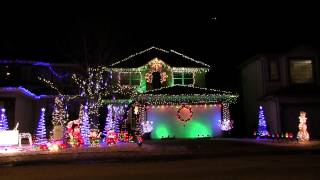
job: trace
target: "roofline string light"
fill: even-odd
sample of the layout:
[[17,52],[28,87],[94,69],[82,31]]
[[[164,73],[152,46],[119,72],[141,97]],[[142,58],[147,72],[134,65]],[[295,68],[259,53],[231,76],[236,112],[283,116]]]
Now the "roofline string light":
[[178,52],[174,50],[171,50],[169,51],[153,46],[149,48],[139,52],[131,55],[126,58],[125,58],[114,63],[110,65],[111,67],[116,65],[122,62],[124,62],[138,55],[142,54],[151,50],[154,49],[167,53],[170,53],[171,52],[183,57],[184,58],[188,59],[194,62],[202,65],[208,67],[206,68],[211,68],[210,65],[207,64],[201,61],[197,60],[194,59],[190,57]]

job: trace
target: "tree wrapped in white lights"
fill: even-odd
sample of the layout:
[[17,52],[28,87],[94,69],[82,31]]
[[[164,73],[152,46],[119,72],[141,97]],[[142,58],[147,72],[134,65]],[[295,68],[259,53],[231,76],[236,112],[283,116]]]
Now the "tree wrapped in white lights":
[[103,103],[102,98],[104,94],[105,96],[107,89],[107,81],[104,77],[105,72],[106,72],[104,68],[100,66],[99,66],[95,68],[88,68],[87,71],[86,77],[80,77],[79,75],[73,74],[72,77],[73,79],[79,87],[80,89],[80,96],[85,98],[87,100],[88,104],[88,112],[90,124],[92,128],[98,128],[99,123],[98,125],[99,108],[102,107]]
[[5,113],[5,109],[3,108],[2,108],[0,114],[1,114],[0,117],[0,131],[7,130],[8,130],[8,122],[7,117]]
[[90,136],[90,126],[88,114],[88,106],[83,106],[81,103],[79,114],[79,118],[81,122],[81,135],[84,141],[85,146],[90,144],[89,134]]
[[299,131],[297,135],[297,139],[300,141],[308,141],[309,139],[309,133],[307,131],[307,126],[306,122],[307,120],[306,116],[306,112],[301,111],[300,113],[299,120],[299,127],[298,125]]
[[39,122],[38,121],[38,126],[36,131],[36,135],[35,144],[38,145],[43,145],[47,143],[46,133],[45,120],[45,108],[41,108],[41,112]]
[[230,131],[233,127],[233,122],[230,118],[229,104],[227,103],[223,103],[223,107],[222,111],[223,115],[222,121],[220,121],[220,129],[223,131]]
[[120,133],[120,126],[123,119],[123,116],[125,112],[124,107],[123,105],[117,105],[119,106],[112,105],[108,105],[107,108],[107,115],[105,125],[105,129],[104,127],[105,132],[110,131],[108,130],[113,130],[117,133]]
[[64,106],[63,99],[63,97],[61,96],[59,96],[55,98],[55,102],[54,107],[52,114],[52,124],[55,126],[62,126],[66,124],[68,117],[68,115]]

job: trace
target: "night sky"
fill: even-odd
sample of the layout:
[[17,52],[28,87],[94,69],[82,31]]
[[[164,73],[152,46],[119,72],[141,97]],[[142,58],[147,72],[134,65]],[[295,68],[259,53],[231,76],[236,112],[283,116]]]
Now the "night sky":
[[1,27],[0,32],[0,58],[5,59],[17,59],[40,60],[52,62],[66,62],[75,63],[80,62],[79,56],[85,43],[91,53],[104,51],[104,63],[108,64],[151,46],[155,46],[166,49],[173,49],[191,57],[205,62],[213,66],[210,75],[210,87],[215,87],[229,89],[238,89],[239,83],[237,65],[258,53],[265,53],[286,51],[295,46],[305,44],[317,47],[320,39],[318,24],[320,19],[316,9],[309,5],[303,6],[299,4],[295,7],[276,4],[260,4],[255,6],[240,4],[221,6],[213,4],[172,4],[168,2],[150,4],[141,3],[133,5],[123,2],[123,5],[99,5],[73,4],[69,5],[53,4],[37,7],[12,6],[7,8],[3,5],[0,14]]

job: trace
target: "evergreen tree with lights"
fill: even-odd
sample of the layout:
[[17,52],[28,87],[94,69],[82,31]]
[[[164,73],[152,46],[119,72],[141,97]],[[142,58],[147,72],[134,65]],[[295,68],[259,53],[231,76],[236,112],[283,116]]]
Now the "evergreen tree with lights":
[[55,100],[54,108],[52,114],[52,122],[54,126],[56,126],[61,125],[61,126],[65,125],[67,121],[67,117],[68,117],[66,109],[64,108],[63,99],[62,97],[56,97]]
[[89,134],[90,136],[90,126],[88,112],[88,106],[83,106],[81,103],[79,114],[79,118],[81,122],[81,135],[84,141],[84,145],[89,145],[90,143]]
[[2,107],[0,114],[1,114],[0,119],[0,131],[6,130],[10,129],[8,127],[8,122],[7,117],[5,113],[5,109],[3,108]]
[[259,119],[257,132],[257,136],[258,138],[261,137],[265,137],[269,135],[268,131],[267,130],[267,126],[264,114],[264,111],[262,106],[259,106]]
[[41,111],[40,120],[39,118],[38,126],[36,131],[36,135],[35,144],[38,145],[43,145],[47,143],[46,133],[45,120],[45,108],[42,108]]

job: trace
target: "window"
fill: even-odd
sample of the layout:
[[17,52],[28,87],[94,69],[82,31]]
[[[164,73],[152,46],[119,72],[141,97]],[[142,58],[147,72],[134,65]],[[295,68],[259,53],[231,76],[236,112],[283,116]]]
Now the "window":
[[194,80],[193,77],[193,73],[173,73],[174,79],[174,85],[193,85]]
[[272,60],[270,61],[269,62],[269,76],[271,81],[276,81],[280,79],[279,66],[279,62],[276,60]]
[[313,81],[313,67],[312,60],[290,60],[289,65],[290,70],[290,74],[291,82],[294,83],[298,84],[305,83],[312,83]]
[[121,73],[120,76],[120,84],[123,85],[139,86],[140,84],[140,73]]
[[130,78],[131,76],[130,83],[131,81],[131,85],[139,86],[140,84],[140,73],[131,73],[130,76],[131,74]]

